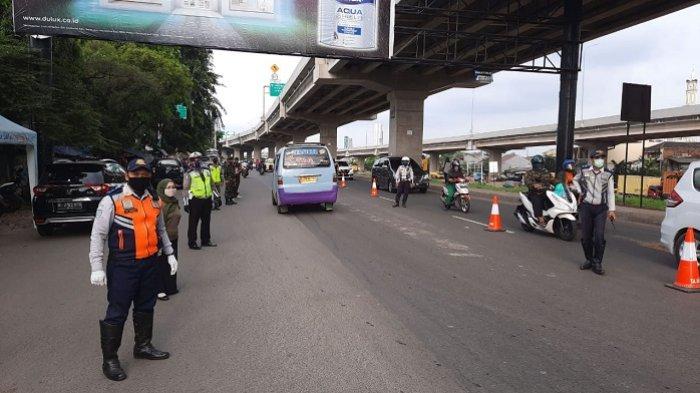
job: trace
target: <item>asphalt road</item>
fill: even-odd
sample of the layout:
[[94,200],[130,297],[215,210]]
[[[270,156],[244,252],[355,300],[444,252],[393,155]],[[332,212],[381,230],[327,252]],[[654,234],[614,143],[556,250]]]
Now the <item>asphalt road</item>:
[[693,308],[700,306],[700,295],[688,295],[664,287],[676,274],[671,257],[658,247],[658,227],[620,223],[609,229],[604,278],[577,269],[581,259],[580,244],[521,231],[512,215],[513,205],[500,205],[507,233],[484,232],[490,209],[489,201],[476,199],[469,214],[441,210],[436,192],[410,195],[407,209],[391,207],[391,193],[370,199],[368,182],[350,181],[332,213],[311,207],[293,209],[289,215],[278,215],[269,200],[271,176],[253,175],[243,182],[241,204],[214,213],[213,228],[217,248],[192,252],[181,247],[179,280],[181,293],[157,305],[155,344],[172,352],[172,359],[157,362],[133,359],[130,352],[133,335],[128,321],[120,355],[129,378],[119,384],[105,380],[101,373],[97,320],[104,315],[105,289],[89,286],[88,229],[67,231],[50,238],[40,238],[28,229],[0,236],[0,392],[50,391],[355,392],[696,392],[700,378],[695,368],[694,340],[700,317]]

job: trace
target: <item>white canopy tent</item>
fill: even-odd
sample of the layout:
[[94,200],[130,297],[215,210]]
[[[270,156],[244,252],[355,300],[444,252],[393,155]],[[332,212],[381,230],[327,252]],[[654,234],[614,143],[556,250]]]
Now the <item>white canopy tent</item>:
[[33,197],[33,190],[38,182],[37,145],[37,133],[13,122],[0,115],[0,146],[7,145],[25,146],[27,154],[27,168],[30,190]]

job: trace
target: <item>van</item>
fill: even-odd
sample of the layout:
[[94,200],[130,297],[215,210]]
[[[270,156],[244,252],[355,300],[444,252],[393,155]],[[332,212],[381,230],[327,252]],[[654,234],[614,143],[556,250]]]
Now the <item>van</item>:
[[333,159],[327,147],[321,144],[304,143],[302,144],[291,144],[280,149],[275,156],[272,192],[272,203],[277,207],[278,213],[283,214],[288,212],[288,207],[298,205],[320,204],[327,211],[332,211],[337,198],[338,191],[337,178]]
[[700,228],[700,161],[693,161],[678,182],[666,202],[666,210],[665,217],[661,225],[661,236],[660,241],[674,257],[678,264],[680,260],[681,248],[683,244],[685,232],[691,227],[695,229],[696,248],[700,259],[700,237],[698,231]]

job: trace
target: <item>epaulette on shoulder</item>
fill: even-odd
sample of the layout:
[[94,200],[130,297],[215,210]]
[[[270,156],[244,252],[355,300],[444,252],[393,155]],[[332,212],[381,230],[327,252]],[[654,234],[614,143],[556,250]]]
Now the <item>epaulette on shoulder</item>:
[[114,199],[115,196],[117,196],[123,192],[123,186],[118,186],[108,192],[107,195],[113,199]]

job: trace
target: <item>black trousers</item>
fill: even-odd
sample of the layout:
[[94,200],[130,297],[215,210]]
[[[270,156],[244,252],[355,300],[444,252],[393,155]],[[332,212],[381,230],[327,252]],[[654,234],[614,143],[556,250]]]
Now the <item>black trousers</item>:
[[582,236],[582,245],[586,259],[594,263],[602,263],[606,242],[604,236],[605,227],[608,213],[608,206],[603,204],[599,205],[593,205],[584,203],[580,205],[579,214],[579,218],[581,226]]
[[143,259],[120,261],[108,260],[106,271],[108,305],[104,322],[111,325],[124,325],[132,302],[134,312],[153,313],[156,302],[157,294],[161,284],[157,266],[157,255]]
[[189,202],[189,209],[190,211],[188,221],[188,244],[196,244],[197,240],[197,226],[201,220],[201,239],[202,243],[206,243],[210,241],[210,224],[212,205],[211,199],[207,198],[199,199],[201,198],[192,198]]
[[[171,276],[170,272],[171,268],[167,261],[168,257],[164,254],[158,257],[158,264],[159,274],[161,278],[161,286],[159,292],[168,295],[172,295],[178,293],[177,284],[177,274]],[[171,239],[171,243],[174,250],[174,254],[177,259],[178,257],[178,250],[177,239]]]
[[533,212],[536,218],[543,217],[543,213],[546,195],[542,193],[530,192],[528,195],[529,199],[531,201],[533,208]]
[[395,198],[395,203],[399,205],[400,198],[402,204],[405,205],[407,201],[408,195],[411,189],[411,182],[409,181],[400,181],[397,186],[397,192]]

